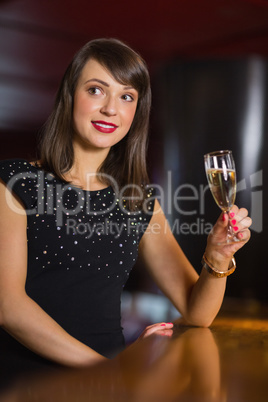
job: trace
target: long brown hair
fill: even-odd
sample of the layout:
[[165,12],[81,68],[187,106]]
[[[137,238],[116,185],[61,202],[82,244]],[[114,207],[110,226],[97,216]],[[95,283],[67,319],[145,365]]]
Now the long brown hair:
[[137,193],[137,186],[144,188],[148,181],[146,165],[146,157],[151,96],[150,80],[148,71],[144,60],[134,51],[124,43],[116,39],[95,39],[85,44],[77,53],[68,67],[61,82],[56,98],[54,108],[45,126],[41,139],[39,149],[39,158],[44,169],[52,173],[64,181],[64,174],[70,170],[74,161],[74,154],[72,142],[73,132],[73,100],[78,81],[83,68],[89,59],[94,59],[107,69],[120,84],[132,86],[138,93],[138,102],[135,116],[128,134],[118,143],[111,148],[105,160],[99,169],[99,173],[105,173],[103,181],[108,184],[107,175],[111,176],[120,188],[131,185],[126,192],[127,197],[135,197]]

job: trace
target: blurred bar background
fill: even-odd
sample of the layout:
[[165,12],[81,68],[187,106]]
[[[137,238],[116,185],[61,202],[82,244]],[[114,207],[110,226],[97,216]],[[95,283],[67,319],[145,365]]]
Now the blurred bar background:
[[[185,1],[167,0],[138,0],[134,2],[101,0],[97,2],[56,0],[0,0],[0,159],[19,157],[33,161],[39,131],[51,111],[56,91],[64,71],[73,55],[85,42],[98,37],[115,37],[125,41],[142,55],[148,64],[152,80],[153,100],[148,158],[152,183],[157,184],[163,188],[162,206],[174,233],[187,256],[199,272],[201,268],[201,259],[205,246],[208,229],[216,220],[220,212],[208,191],[203,164],[203,154],[218,149],[233,149],[237,168],[238,185],[237,204],[248,208],[253,219],[252,238],[249,244],[237,254],[238,270],[228,280],[225,306],[233,308],[237,302],[246,307],[249,314],[260,314],[268,298],[267,286],[268,278],[265,229],[267,225],[266,197],[267,169],[268,43],[268,2],[264,0],[189,0]],[[123,297],[123,312],[128,316],[137,317],[137,328],[141,321],[155,321],[171,317],[175,314],[145,272],[139,262],[132,274]]]

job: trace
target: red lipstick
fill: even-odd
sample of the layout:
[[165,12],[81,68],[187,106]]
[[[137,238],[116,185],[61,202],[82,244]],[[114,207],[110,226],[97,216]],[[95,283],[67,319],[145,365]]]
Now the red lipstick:
[[103,133],[113,133],[118,127],[118,126],[112,123],[107,122],[103,121],[91,121],[92,124],[94,128]]

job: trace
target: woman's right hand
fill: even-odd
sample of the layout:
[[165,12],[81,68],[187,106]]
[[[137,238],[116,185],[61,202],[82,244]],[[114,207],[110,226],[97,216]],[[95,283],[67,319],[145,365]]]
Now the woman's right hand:
[[146,327],[145,329],[139,337],[138,340],[140,340],[152,335],[153,334],[154,334],[171,337],[173,333],[173,323],[168,323],[162,322],[160,323],[153,324],[151,325]]

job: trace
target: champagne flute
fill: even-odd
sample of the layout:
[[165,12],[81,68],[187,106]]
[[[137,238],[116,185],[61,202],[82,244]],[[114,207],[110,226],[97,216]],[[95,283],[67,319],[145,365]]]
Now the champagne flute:
[[[234,204],[236,193],[236,174],[235,165],[232,153],[230,150],[222,150],[209,153],[204,156],[206,174],[210,189],[215,201],[220,208],[225,213],[229,213],[230,210]],[[219,244],[230,244],[242,241],[234,235],[229,216],[228,214],[228,223],[226,240]]]

